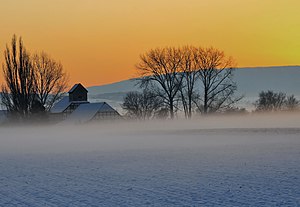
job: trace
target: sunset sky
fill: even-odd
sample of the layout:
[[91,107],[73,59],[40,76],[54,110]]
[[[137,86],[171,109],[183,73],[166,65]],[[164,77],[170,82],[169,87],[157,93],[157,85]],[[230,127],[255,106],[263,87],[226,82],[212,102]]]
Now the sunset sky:
[[[179,46],[187,44],[198,46],[212,46],[224,50],[226,54],[233,56],[237,62],[239,67],[286,65],[300,65],[300,0],[294,0],[25,0],[0,0],[0,48],[1,52],[0,61],[3,62],[3,53],[6,44],[10,42],[13,34],[23,37],[25,45],[31,52],[43,50],[62,63],[70,75],[70,85],[76,82],[80,82],[87,86],[99,85],[118,81],[136,76],[135,64],[139,61],[139,55],[151,48],[167,46]],[[1,74],[0,81],[4,82]]]

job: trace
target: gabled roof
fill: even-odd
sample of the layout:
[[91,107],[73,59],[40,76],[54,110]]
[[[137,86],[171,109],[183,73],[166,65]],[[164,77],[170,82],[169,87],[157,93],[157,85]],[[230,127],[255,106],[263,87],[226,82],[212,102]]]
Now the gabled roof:
[[117,111],[110,106],[110,105],[105,102],[103,102],[103,104],[99,110],[99,112],[110,112]]
[[73,93],[77,87],[81,87],[86,90],[87,93],[88,91],[81,83],[77,83],[79,84],[76,84],[70,89],[68,93]]
[[51,108],[50,112],[53,113],[61,113],[70,105],[69,98],[68,96],[65,96]]
[[103,104],[104,103],[92,103],[88,104],[83,104],[79,105],[77,109],[74,111],[72,113],[68,118],[68,120],[73,121],[79,122],[81,123],[86,122],[92,119],[96,114]]
[[76,110],[74,110],[70,116],[69,116],[67,121],[73,121],[81,123],[84,123],[90,121],[97,113],[98,112],[114,112],[115,110],[105,102],[100,102],[98,103],[88,103],[79,105]]

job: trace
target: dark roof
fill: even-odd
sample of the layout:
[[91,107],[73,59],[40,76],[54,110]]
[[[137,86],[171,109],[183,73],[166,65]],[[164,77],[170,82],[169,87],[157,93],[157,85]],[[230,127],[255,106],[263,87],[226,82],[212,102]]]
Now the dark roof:
[[[74,103],[79,104],[86,104],[90,102],[86,101],[73,101],[69,102],[69,98],[68,96],[64,96],[61,100],[56,103],[50,110],[51,113],[61,113],[65,111],[70,105]],[[1,110],[0,113],[1,115]]]
[[81,87],[85,89],[87,93],[88,91],[81,83],[77,83],[79,84],[76,84],[70,89],[68,93],[73,93],[77,87]]
[[68,96],[65,96],[51,108],[50,112],[53,113],[61,113],[70,105],[69,98]]

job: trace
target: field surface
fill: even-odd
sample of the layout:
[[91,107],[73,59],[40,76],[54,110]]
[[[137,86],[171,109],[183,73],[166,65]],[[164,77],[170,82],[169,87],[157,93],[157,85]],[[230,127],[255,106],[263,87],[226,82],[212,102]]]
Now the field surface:
[[232,128],[228,126],[215,128],[198,128],[194,126],[184,127],[165,127],[161,124],[143,128],[133,124],[129,127],[124,126],[108,127],[86,127],[20,128],[2,128],[0,138],[0,206],[179,206],[300,206],[300,127],[268,127]]

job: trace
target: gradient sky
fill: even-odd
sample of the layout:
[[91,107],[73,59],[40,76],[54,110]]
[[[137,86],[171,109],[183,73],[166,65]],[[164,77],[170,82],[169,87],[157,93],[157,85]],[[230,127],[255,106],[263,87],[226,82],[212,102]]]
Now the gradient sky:
[[[0,61],[3,62],[3,53],[6,43],[10,42],[13,34],[21,35],[27,48],[32,52],[43,50],[62,63],[70,75],[70,84],[80,82],[87,86],[98,85],[118,81],[136,76],[135,64],[139,61],[139,55],[151,48],[167,46],[178,46],[188,44],[199,46],[213,46],[222,50],[236,59],[239,67],[286,65],[300,65],[300,0],[294,0],[25,0],[0,0],[0,48],[1,52]],[[4,80],[0,77],[0,81]]]

